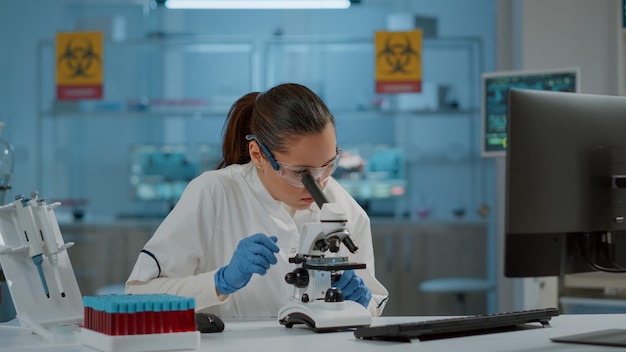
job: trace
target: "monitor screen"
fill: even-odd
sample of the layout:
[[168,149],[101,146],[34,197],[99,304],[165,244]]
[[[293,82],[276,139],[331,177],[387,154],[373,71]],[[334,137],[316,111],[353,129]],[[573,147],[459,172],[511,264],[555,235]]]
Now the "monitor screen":
[[595,270],[619,271],[626,267],[626,153],[626,97],[608,96],[519,89],[511,89],[509,95],[508,134],[509,143],[506,158],[505,275],[511,277],[550,276]]
[[503,71],[482,74],[482,112],[481,116],[482,124],[481,153],[484,157],[499,156],[504,156],[507,148],[507,132],[508,89],[513,88],[572,92],[579,92],[580,80],[579,68],[539,71]]

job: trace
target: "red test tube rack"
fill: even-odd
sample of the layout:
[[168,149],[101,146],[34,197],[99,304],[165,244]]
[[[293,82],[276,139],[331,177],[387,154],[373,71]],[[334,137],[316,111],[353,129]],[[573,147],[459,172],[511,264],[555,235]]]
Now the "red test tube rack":
[[[127,351],[156,351],[172,349],[196,349],[199,345],[199,333],[196,329],[195,320],[195,300],[191,298],[165,294],[140,294],[136,295],[119,295],[87,296],[83,297],[84,313],[84,327],[82,331],[82,343],[104,351],[120,351],[128,347]],[[166,339],[167,343],[159,342]]]

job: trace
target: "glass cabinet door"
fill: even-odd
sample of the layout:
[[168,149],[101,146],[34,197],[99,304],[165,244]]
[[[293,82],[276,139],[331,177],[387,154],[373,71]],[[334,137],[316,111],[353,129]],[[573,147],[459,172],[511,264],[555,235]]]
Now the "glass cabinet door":
[[[231,105],[236,99],[253,89],[253,82],[258,73],[255,67],[256,47],[251,41],[243,39],[218,40],[210,38],[166,38],[106,43],[103,50],[103,98],[98,100],[57,101],[55,96],[54,43],[49,41],[40,43],[40,123],[37,131],[40,135],[40,190],[53,199],[58,199],[94,214],[113,215],[148,212],[166,213],[180,194],[183,182],[207,168],[215,168],[215,149],[220,147],[222,126]],[[169,168],[183,168],[190,172],[176,172],[162,177],[173,181],[158,181],[148,189],[163,189],[159,194],[168,196],[141,196],[154,193],[137,191],[137,170],[146,171],[137,162],[137,150],[154,150],[154,162],[167,160],[159,157],[166,155]],[[147,182],[156,177],[145,177],[140,186]],[[179,160],[179,164],[172,164],[173,160]]]

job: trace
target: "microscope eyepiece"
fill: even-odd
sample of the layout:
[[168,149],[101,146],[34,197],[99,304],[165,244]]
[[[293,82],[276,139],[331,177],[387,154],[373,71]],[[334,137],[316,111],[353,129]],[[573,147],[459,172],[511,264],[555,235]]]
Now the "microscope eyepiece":
[[333,237],[327,238],[327,242],[331,253],[336,253],[340,250],[340,246],[341,242],[339,237],[335,236],[331,236]]
[[317,183],[315,179],[310,172],[305,172],[302,178],[303,184],[307,190],[311,195],[320,209],[321,209],[324,203],[329,203],[322,189]]

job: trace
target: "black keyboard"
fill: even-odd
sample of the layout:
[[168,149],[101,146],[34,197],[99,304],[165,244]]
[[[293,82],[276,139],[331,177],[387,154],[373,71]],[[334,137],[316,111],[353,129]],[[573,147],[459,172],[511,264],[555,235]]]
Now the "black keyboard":
[[355,337],[363,339],[391,340],[396,341],[409,341],[414,338],[425,340],[482,334],[496,332],[509,331],[530,326],[523,326],[529,323],[539,323],[544,327],[548,327],[551,317],[560,315],[556,308],[541,309],[489,314],[438,319],[418,322],[399,323],[377,326],[359,327],[354,332]]

